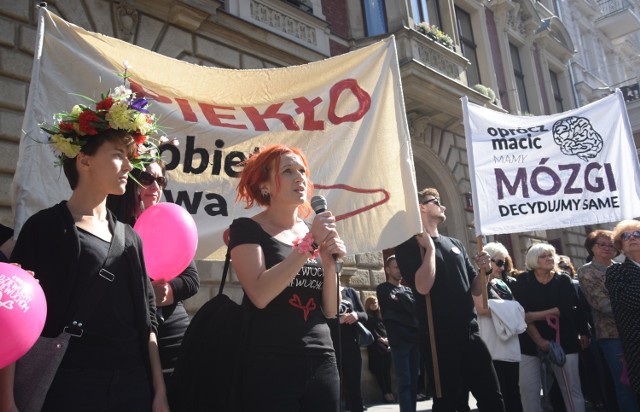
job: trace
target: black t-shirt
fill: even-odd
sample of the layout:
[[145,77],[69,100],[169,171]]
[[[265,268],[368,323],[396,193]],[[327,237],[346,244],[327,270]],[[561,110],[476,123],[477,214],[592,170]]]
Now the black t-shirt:
[[[576,310],[578,299],[576,291],[569,276],[563,273],[555,275],[548,283],[542,284],[536,278],[532,270],[521,274],[512,290],[515,298],[522,306],[526,312],[536,312],[558,307],[560,311],[560,344],[566,353],[576,353],[579,349],[578,330],[576,320]],[[519,335],[521,349],[521,353],[530,356],[537,356],[537,346],[526,332]],[[555,340],[555,330],[548,325],[546,320],[533,322],[543,338],[547,340]]]
[[[61,368],[104,368],[109,369],[128,368],[142,363],[142,354],[140,350],[138,333],[135,325],[129,264],[118,264],[113,283],[103,282],[106,291],[101,295],[99,303],[89,319],[85,319],[83,336],[79,339],[71,339],[69,348],[61,364]],[[110,243],[78,227],[80,246],[80,254],[78,262],[78,280],[72,292],[74,305],[83,300],[81,296],[89,289],[89,282],[100,282],[102,279],[96,279],[97,269],[102,267],[108,254]],[[119,260],[126,259],[121,256]]]
[[[286,354],[304,354],[313,353],[320,354],[334,352],[327,320],[322,311],[322,288],[324,280],[320,258],[316,257],[307,261],[290,284],[263,309],[259,309],[245,296],[242,304],[250,311],[247,347],[250,352]],[[276,239],[263,230],[257,222],[248,218],[240,218],[233,221],[230,227],[229,251],[241,244],[256,244],[260,246],[264,255],[267,270],[282,261],[291,253],[295,253],[291,246]]]
[[[435,329],[444,332],[460,331],[468,334],[469,328],[477,329],[476,317],[477,317],[471,292],[471,283],[477,274],[469,259],[465,248],[459,240],[445,236],[440,236],[433,239],[435,247],[436,272],[433,286],[430,292]],[[426,322],[425,297],[417,292],[415,285],[415,274],[422,263],[421,251],[417,240],[413,237],[395,248],[396,259],[402,275],[413,291],[415,297],[418,316],[422,322]]]

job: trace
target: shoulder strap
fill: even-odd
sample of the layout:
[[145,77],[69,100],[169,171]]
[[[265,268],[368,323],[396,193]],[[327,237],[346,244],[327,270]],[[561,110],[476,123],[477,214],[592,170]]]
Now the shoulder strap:
[[225,260],[221,282],[218,293],[220,296],[223,292],[224,288],[228,271],[230,263],[230,252],[229,248],[227,248],[226,257],[225,255]]
[[65,332],[81,338],[83,331],[82,327],[84,319],[88,319],[96,308],[107,287],[115,280],[116,264],[116,259],[124,253],[125,233],[125,225],[117,220],[115,223],[114,232],[107,256],[103,265],[97,274],[92,277],[78,309],[69,325],[64,328]]

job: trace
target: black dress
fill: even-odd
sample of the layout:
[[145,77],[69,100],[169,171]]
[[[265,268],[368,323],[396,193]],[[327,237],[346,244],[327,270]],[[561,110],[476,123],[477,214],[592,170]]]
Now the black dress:
[[367,347],[368,357],[368,368],[374,375],[383,395],[392,393],[391,384],[391,355],[389,346],[380,342],[379,338],[388,338],[386,330],[382,318],[374,315],[370,315],[366,323],[367,328],[371,331],[374,336],[374,343]]
[[[100,410],[109,402],[130,403],[123,408],[136,408],[146,403],[145,409],[150,408],[152,395],[150,365],[148,348],[149,333],[157,331],[155,299],[150,282],[143,265],[142,246],[140,238],[129,226],[125,226],[125,239],[124,252],[116,260],[118,269],[114,281],[103,294],[96,308],[84,324],[82,337],[72,339],[47,396],[43,410],[63,410],[60,405],[68,405],[68,398],[74,397],[74,405],[79,409]],[[33,271],[45,294],[47,301],[47,318],[41,335],[47,337],[58,336],[76,311],[89,278],[97,273],[108,250],[109,243],[77,228],[65,201],[35,214],[24,223],[10,261],[20,263],[24,269]],[[110,376],[128,376],[123,386]],[[110,212],[108,217],[111,233],[115,224],[115,219]]]
[[[323,412],[338,409],[339,380],[333,345],[327,320],[322,311],[322,288],[324,281],[324,274],[319,258],[309,258],[286,288],[263,308],[257,308],[245,294],[242,304],[249,319],[242,371],[242,388],[250,391],[248,396],[242,396],[242,410],[249,411],[263,410],[267,404],[270,410],[282,412],[295,411],[314,411]],[[271,268],[285,259],[292,251],[292,246],[279,241],[263,230],[257,222],[248,218],[235,219],[230,228],[229,250],[244,244],[260,245],[264,256],[266,268]]]
[[173,291],[174,303],[157,309],[158,325],[158,346],[165,383],[173,371],[179,354],[182,341],[190,320],[186,310],[182,302],[197,293],[200,285],[198,273],[194,262],[192,261],[186,269],[177,277],[168,282]]

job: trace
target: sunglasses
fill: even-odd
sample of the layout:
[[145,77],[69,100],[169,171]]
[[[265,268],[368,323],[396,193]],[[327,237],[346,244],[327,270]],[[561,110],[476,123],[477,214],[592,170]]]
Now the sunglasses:
[[167,183],[168,183],[166,178],[162,176],[160,176],[156,177],[147,172],[142,171],[144,172],[141,172],[137,179],[143,185],[148,186],[152,185],[154,181],[157,182],[158,186],[163,189],[166,187]]
[[442,207],[442,204],[439,198],[433,198],[422,202],[421,204],[424,205],[426,205],[432,202],[435,203],[438,207]]
[[640,231],[638,230],[631,232],[624,232],[621,234],[621,238],[623,241],[627,241],[631,239],[631,237],[632,237],[636,239],[640,239]]
[[491,263],[492,261],[496,266],[501,267],[503,267],[505,265],[506,261],[501,259],[491,259]]
[[565,263],[562,263],[558,265],[561,269],[565,269],[566,270],[570,269],[570,266],[569,265]]

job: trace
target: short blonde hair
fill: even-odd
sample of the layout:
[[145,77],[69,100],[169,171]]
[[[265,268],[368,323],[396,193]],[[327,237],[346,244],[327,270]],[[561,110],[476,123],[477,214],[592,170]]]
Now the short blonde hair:
[[432,196],[435,198],[440,199],[440,195],[436,188],[426,188],[418,192],[418,197],[419,203],[423,203],[425,201],[427,196]]
[[502,243],[498,242],[491,242],[486,244],[483,248],[483,250],[489,254],[490,258],[494,258],[497,254],[501,254],[505,257],[509,256],[509,253],[507,249]]
[[539,256],[546,252],[551,253],[554,257],[554,262],[557,266],[558,260],[558,256],[557,256],[555,247],[553,245],[546,243],[536,243],[530,247],[527,253],[525,260],[525,264],[528,269],[534,270],[538,268],[538,260]]
[[640,230],[640,221],[631,219],[627,220],[624,220],[618,223],[613,231],[613,241],[614,245],[618,250],[622,251],[622,244],[621,235],[625,232],[631,230]]

